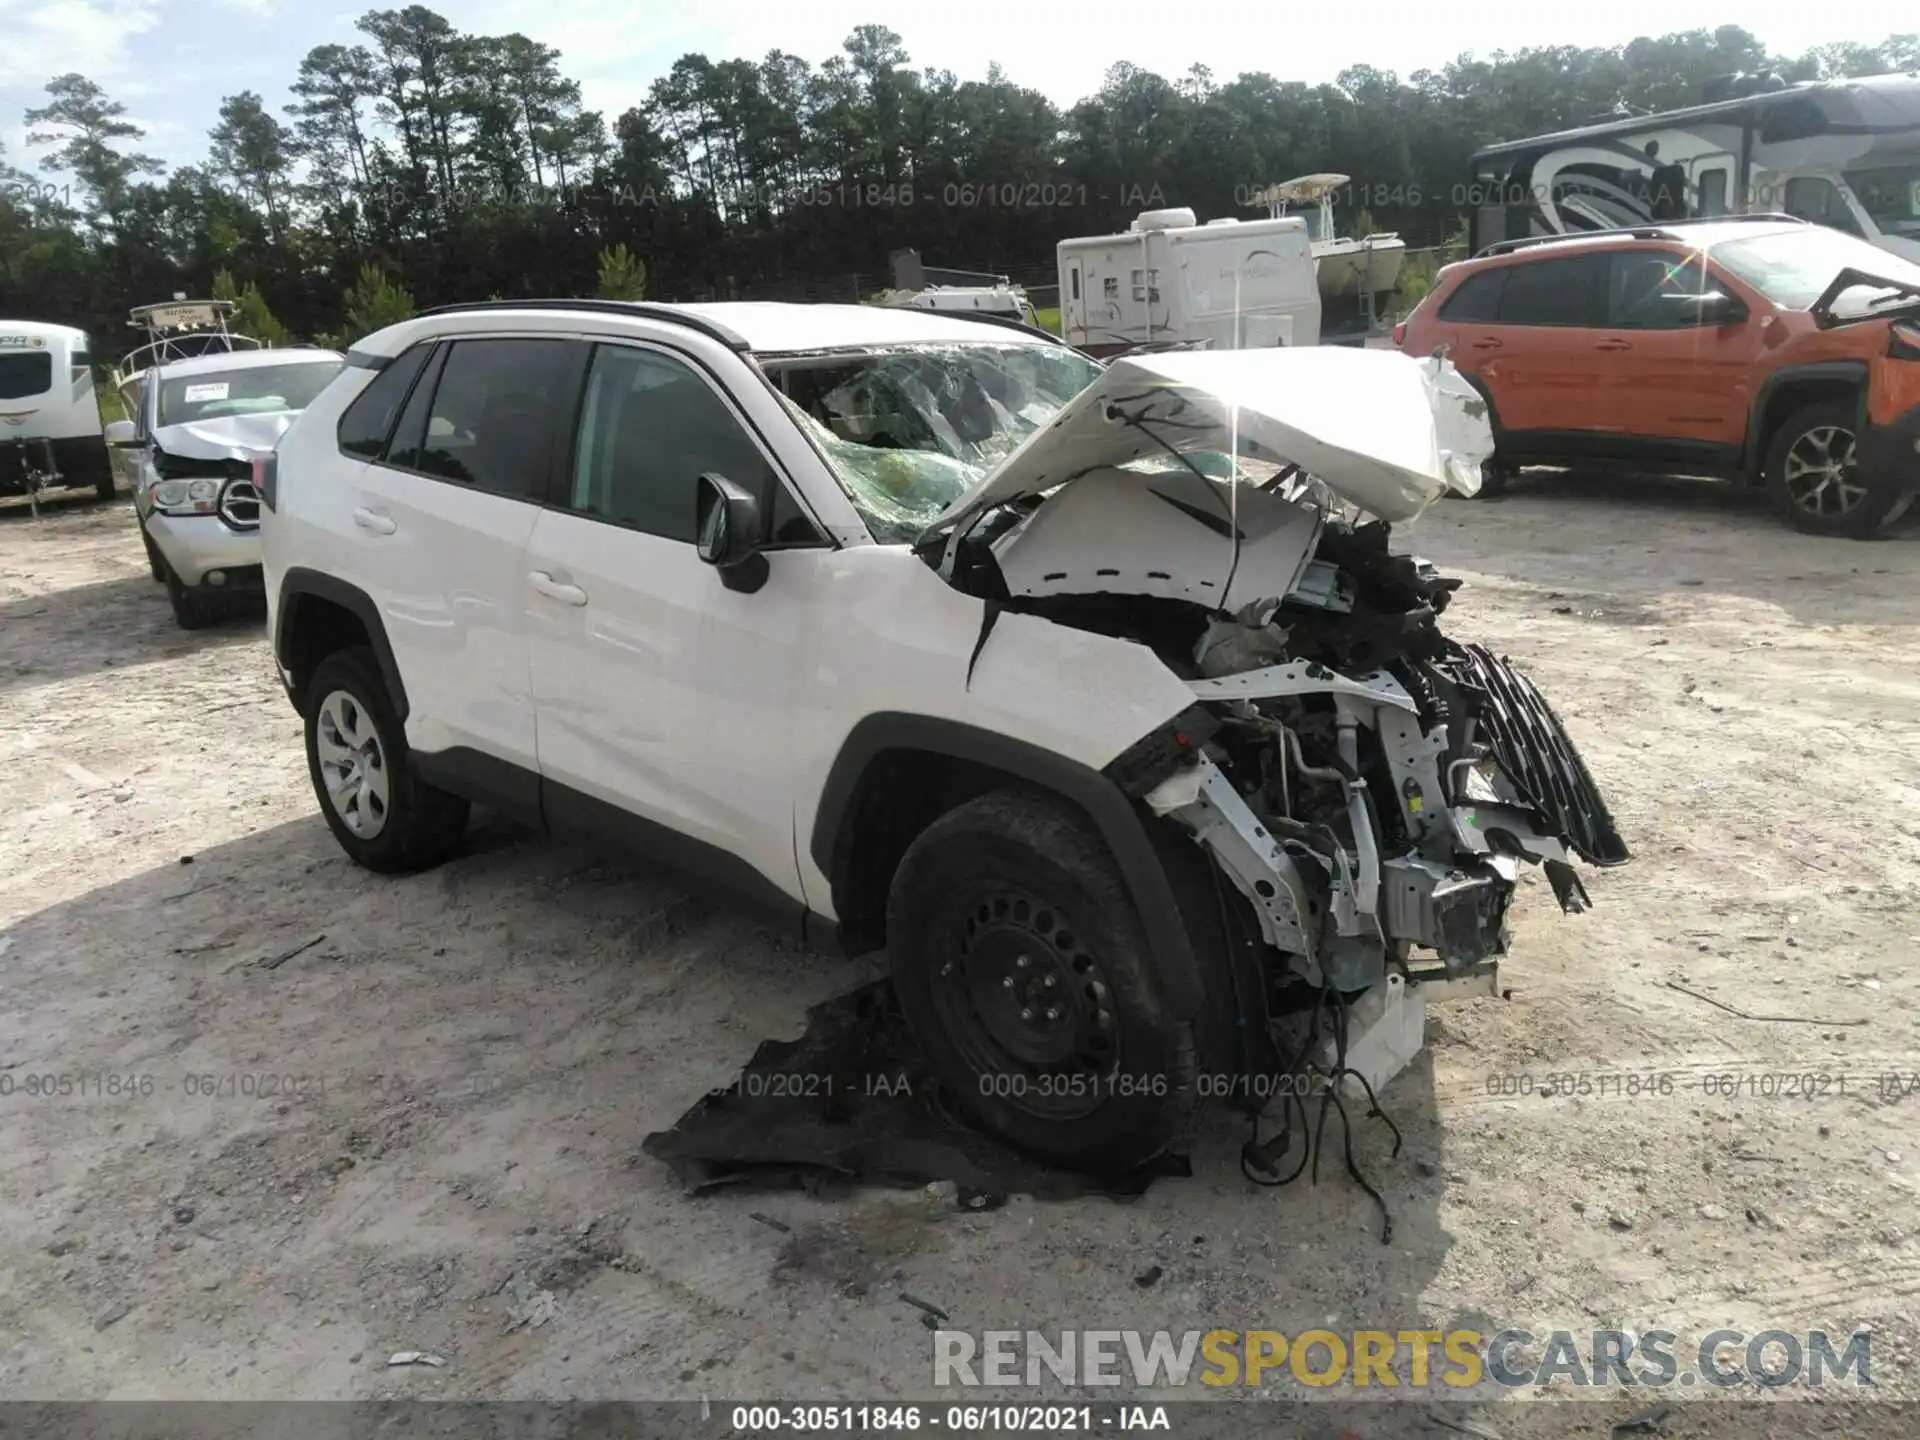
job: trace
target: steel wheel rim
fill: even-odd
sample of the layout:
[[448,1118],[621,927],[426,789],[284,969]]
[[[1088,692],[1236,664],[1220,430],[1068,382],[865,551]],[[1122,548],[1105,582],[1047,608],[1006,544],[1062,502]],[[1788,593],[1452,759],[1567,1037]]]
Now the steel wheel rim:
[[1119,1023],[1110,985],[1084,934],[1071,926],[1059,908],[1018,886],[995,882],[956,894],[942,910],[932,992],[943,1030],[982,1082],[982,1093],[1044,1120],[1067,1120],[1091,1114],[1112,1094],[1120,1059]]
[[1783,467],[1783,479],[1789,499],[1799,509],[1814,517],[1844,516],[1868,494],[1866,485],[1857,481],[1858,466],[1854,433],[1844,427],[1828,425],[1811,428],[1798,437],[1788,452]]
[[322,699],[316,719],[315,744],[323,789],[336,815],[355,837],[369,840],[378,836],[388,821],[390,799],[389,774],[378,730],[364,704],[349,691],[333,690]]

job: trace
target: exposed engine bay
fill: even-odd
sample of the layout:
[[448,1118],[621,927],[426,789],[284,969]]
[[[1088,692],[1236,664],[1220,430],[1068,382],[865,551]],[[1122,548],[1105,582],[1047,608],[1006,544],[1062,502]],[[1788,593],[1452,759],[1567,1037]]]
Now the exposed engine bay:
[[[1227,361],[1237,379],[1250,356],[1197,354],[1125,361],[1019,451],[920,545],[954,585],[987,601],[977,664],[999,613],[1014,611],[1145,645],[1193,691],[1194,705],[1111,761],[1105,772],[1146,810],[1200,845],[1247,904],[1263,958],[1258,988],[1272,1029],[1285,1010],[1312,1012],[1311,1046],[1327,1005],[1338,1011],[1322,1071],[1355,1077],[1368,1095],[1420,1047],[1418,1017],[1368,1065],[1349,1058],[1349,1020],[1368,1004],[1383,1036],[1394,1032],[1410,975],[1461,976],[1506,952],[1509,908],[1521,865],[1540,865],[1565,912],[1589,908],[1573,860],[1610,867],[1630,858],[1603,798],[1560,720],[1532,681],[1486,648],[1448,638],[1439,622],[1460,583],[1390,546],[1391,518],[1409,518],[1448,490],[1471,491],[1491,444],[1482,407],[1442,362],[1359,367],[1407,388],[1375,409],[1267,402],[1258,414],[1201,385],[1205,366]],[[1322,350],[1273,366],[1276,384],[1329,359]]]

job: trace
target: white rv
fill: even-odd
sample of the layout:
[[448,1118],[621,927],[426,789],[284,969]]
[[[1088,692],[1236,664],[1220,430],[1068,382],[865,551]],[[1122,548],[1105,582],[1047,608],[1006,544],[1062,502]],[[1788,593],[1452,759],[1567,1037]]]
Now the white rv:
[[1472,208],[1472,250],[1506,239],[1745,213],[1782,212],[1842,230],[1907,259],[1920,260],[1920,75],[1885,76],[1768,87],[1682,110],[1605,120],[1582,128],[1487,147],[1474,155],[1472,182],[1455,194]]
[[114,496],[114,478],[96,398],[87,335],[79,329],[37,322],[0,320],[0,495],[36,495],[39,490],[61,487],[92,487],[102,499]]
[[1063,339],[1096,358],[1148,346],[1195,344],[1219,350],[1314,345],[1320,340],[1321,302],[1308,226],[1299,216],[1252,220],[1217,219],[1201,226],[1190,208],[1145,211],[1124,234],[1076,238],[1061,242],[1057,250]]

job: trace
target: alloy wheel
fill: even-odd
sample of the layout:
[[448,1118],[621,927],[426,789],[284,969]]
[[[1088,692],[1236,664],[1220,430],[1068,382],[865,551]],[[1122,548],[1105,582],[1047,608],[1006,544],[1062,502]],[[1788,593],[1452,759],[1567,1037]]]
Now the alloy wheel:
[[1825,518],[1847,514],[1867,493],[1868,488],[1859,477],[1854,433],[1841,427],[1828,425],[1812,427],[1797,438],[1785,457],[1783,479],[1788,497],[1796,507],[1810,515]]
[[389,815],[389,774],[380,737],[369,713],[356,697],[346,690],[332,690],[322,700],[316,724],[316,745],[322,782],[337,815],[351,833],[362,840],[374,839],[384,829]]

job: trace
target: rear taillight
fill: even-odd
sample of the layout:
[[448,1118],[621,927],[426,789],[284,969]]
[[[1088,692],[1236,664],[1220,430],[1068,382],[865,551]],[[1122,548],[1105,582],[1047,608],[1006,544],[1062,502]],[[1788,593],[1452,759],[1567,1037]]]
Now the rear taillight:
[[1406,322],[1399,322],[1392,328],[1392,337],[1394,344],[1398,347],[1404,345],[1406,329]]
[[1909,321],[1897,321],[1890,326],[1889,354],[1893,357],[1909,360],[1920,360],[1920,324]]
[[276,510],[277,492],[277,454],[270,454],[264,457],[255,457],[252,462],[252,483],[263,507],[270,512]]

